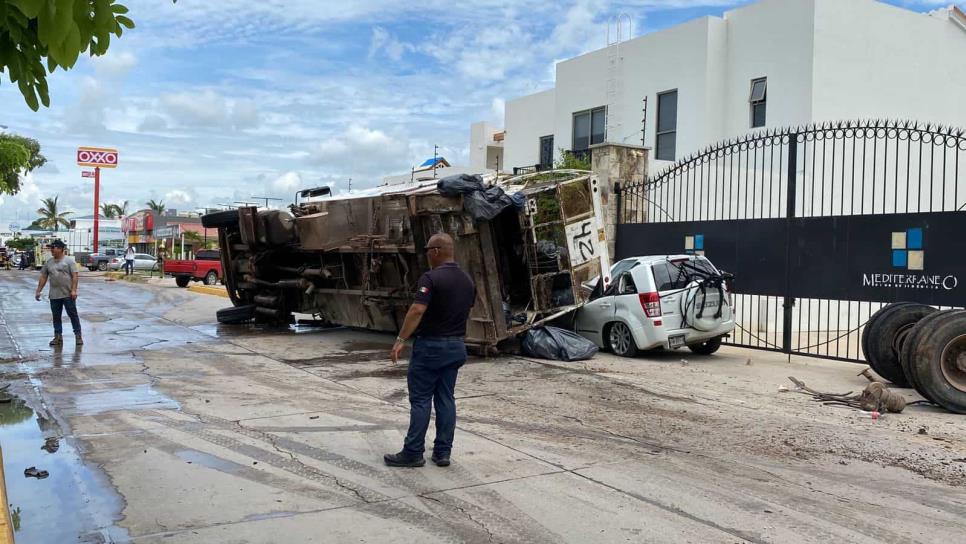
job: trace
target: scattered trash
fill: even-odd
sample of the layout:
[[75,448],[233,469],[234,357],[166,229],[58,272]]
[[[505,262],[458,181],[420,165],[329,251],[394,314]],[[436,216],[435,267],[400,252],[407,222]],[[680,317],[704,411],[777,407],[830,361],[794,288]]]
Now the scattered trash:
[[316,415],[317,416],[311,416],[308,418],[312,420],[319,419],[320,416]]
[[[903,411],[907,404],[904,397],[888,388],[885,384],[878,382],[870,383],[861,394],[856,395],[851,392],[841,393],[823,393],[808,388],[805,383],[793,377],[788,377],[796,386],[795,391],[812,396],[814,400],[819,401],[826,405],[839,405],[854,408],[872,413],[884,411],[895,413],[899,413]],[[877,419],[878,415],[872,418]]]
[[681,359],[680,362],[682,366],[686,366],[689,364],[687,359]]
[[56,453],[59,449],[59,441],[57,437],[53,437],[46,438],[44,446],[41,446],[41,448],[51,454]]
[[570,331],[550,326],[544,326],[531,329],[526,333],[522,343],[523,352],[527,355],[535,357],[554,360],[571,361],[590,359],[597,353],[598,349],[594,343]]
[[869,381],[875,383],[886,383],[880,379],[873,375],[870,368],[866,368],[856,375],[865,377]]
[[789,392],[790,390],[787,386],[783,385],[780,385],[778,388],[778,392],[784,393],[785,392]]
[[463,209],[472,216],[475,221],[492,220],[505,208],[522,204],[522,200],[511,198],[501,187],[495,186],[484,187],[482,177],[478,175],[459,174],[443,178],[436,184],[441,195],[448,196],[463,195]]
[[39,470],[35,467],[30,467],[26,469],[25,468],[24,473],[25,477],[33,477],[39,479],[46,479],[49,475],[48,471],[44,470]]
[[921,435],[927,435],[928,433],[926,428],[924,427],[920,427],[918,430],[918,434]]
[[746,362],[746,366],[751,366],[752,364],[752,359],[750,358],[748,358]]

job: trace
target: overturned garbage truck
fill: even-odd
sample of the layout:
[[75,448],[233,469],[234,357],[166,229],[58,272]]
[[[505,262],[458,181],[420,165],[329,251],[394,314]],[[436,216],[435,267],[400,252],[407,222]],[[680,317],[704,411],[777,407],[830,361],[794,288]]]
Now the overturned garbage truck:
[[[217,312],[221,323],[256,321],[288,325],[294,313],[312,314],[326,323],[391,332],[397,332],[413,299],[418,277],[429,268],[423,248],[433,234],[446,232],[456,240],[456,261],[471,275],[477,287],[477,298],[467,326],[467,343],[485,350],[538,324],[571,311],[583,304],[586,294],[580,284],[602,274],[607,283],[610,266],[598,180],[587,171],[559,170],[512,177],[455,176],[441,180],[401,186],[380,187],[366,192],[297,202],[285,211],[246,207],[204,215],[204,227],[218,228],[225,284],[234,306]],[[322,188],[301,192],[308,196],[329,193]]]

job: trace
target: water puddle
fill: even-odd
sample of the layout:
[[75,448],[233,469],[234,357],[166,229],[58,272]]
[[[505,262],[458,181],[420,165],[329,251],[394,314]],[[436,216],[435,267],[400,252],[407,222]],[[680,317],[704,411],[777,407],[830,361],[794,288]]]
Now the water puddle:
[[[60,437],[60,430],[54,423],[35,415],[34,411],[17,398],[10,398],[0,392],[4,402],[0,402],[0,439],[8,500],[15,532],[15,539],[18,544],[37,544],[77,542],[89,543],[124,542],[129,540],[127,532],[113,525],[122,509],[122,502],[103,477],[84,465],[70,440]],[[25,477],[24,470],[30,467],[47,472],[48,476],[43,479]],[[48,437],[58,437],[57,448],[42,449]]]
[[248,468],[239,464],[196,450],[179,450],[174,453],[177,457],[187,462],[203,466],[229,474],[236,473],[243,469]]
[[73,406],[63,412],[68,415],[93,415],[110,411],[121,410],[156,409],[179,409],[178,403],[152,388],[150,384],[144,384],[131,387],[76,392],[71,395]]

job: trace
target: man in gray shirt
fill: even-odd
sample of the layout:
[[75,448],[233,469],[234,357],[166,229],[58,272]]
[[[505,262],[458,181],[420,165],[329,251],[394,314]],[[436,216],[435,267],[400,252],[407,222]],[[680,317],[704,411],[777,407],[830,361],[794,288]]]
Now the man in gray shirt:
[[50,343],[51,347],[63,345],[62,332],[62,313],[65,308],[70,319],[75,337],[75,343],[79,346],[83,344],[80,322],[76,307],[77,290],[79,279],[79,274],[77,266],[73,258],[65,255],[66,246],[62,240],[54,240],[50,245],[52,257],[46,261],[41,270],[41,276],[35,294],[35,299],[39,301],[45,284],[50,283],[49,292],[50,304],[53,316],[54,338]]

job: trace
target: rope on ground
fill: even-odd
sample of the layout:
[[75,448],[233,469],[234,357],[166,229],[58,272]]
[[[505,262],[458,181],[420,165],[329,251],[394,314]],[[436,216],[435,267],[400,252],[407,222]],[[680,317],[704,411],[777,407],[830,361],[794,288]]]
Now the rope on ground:
[[790,380],[795,384],[796,388],[792,391],[802,393],[810,396],[815,400],[826,405],[836,405],[845,406],[870,412],[884,412],[899,413],[903,411],[907,404],[904,397],[890,389],[884,384],[880,382],[872,382],[859,394],[854,394],[850,391],[846,393],[823,393],[807,387],[805,383],[789,375]]

